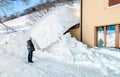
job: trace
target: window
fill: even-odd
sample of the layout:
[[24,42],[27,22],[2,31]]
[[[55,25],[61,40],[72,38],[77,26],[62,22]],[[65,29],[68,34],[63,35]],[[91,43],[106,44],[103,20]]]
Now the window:
[[112,5],[120,4],[120,0],[109,0],[109,6],[114,6]]
[[96,46],[101,47],[113,47],[120,48],[120,25],[118,24],[114,24],[116,25],[111,25],[97,26],[96,29],[96,34],[97,34],[95,38],[97,38],[96,40],[96,44],[95,42]]
[[115,47],[115,25],[109,25],[107,26],[106,27],[106,47]]
[[104,47],[105,46],[104,43],[104,27],[102,26],[100,27],[98,27],[97,30],[97,46],[100,47]]

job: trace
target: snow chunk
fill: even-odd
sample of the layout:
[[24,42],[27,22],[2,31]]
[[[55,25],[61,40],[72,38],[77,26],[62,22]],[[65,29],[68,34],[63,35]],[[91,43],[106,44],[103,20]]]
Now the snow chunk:
[[47,48],[49,46],[53,43],[57,41],[59,37],[71,27],[79,23],[80,20],[79,15],[79,7],[69,6],[61,6],[63,7],[58,7],[54,9],[48,13],[42,18],[37,21],[34,25],[35,26],[32,30],[31,33],[31,37],[37,42],[41,49]]

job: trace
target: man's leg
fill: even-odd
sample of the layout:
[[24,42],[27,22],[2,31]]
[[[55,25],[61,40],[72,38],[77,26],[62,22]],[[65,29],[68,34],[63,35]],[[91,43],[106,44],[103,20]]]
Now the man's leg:
[[32,60],[33,52],[34,51],[29,51],[28,56],[28,62],[34,62]]

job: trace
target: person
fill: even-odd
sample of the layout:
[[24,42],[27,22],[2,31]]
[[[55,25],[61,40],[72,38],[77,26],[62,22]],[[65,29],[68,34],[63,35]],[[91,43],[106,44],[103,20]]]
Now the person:
[[103,43],[104,43],[101,37],[98,42],[98,45],[99,47],[103,47]]
[[27,48],[29,52],[28,53],[28,62],[33,63],[32,59],[33,55],[33,51],[35,51],[35,50],[34,46],[32,42],[32,38],[30,36],[30,38],[27,42]]

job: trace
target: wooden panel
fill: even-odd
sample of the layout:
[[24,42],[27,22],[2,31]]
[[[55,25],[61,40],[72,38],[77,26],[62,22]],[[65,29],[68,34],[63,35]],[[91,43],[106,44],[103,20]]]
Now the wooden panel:
[[104,26],[104,47],[106,47],[106,34],[107,34],[106,30],[106,26]]
[[119,49],[120,47],[120,23],[119,25]]
[[115,26],[115,47],[118,48],[119,48],[119,25],[117,23]]
[[120,32],[119,34],[119,49],[120,47]]
[[98,37],[96,36],[98,36],[97,33],[97,28],[99,27],[94,27],[94,46],[97,46],[98,40],[97,42]]

